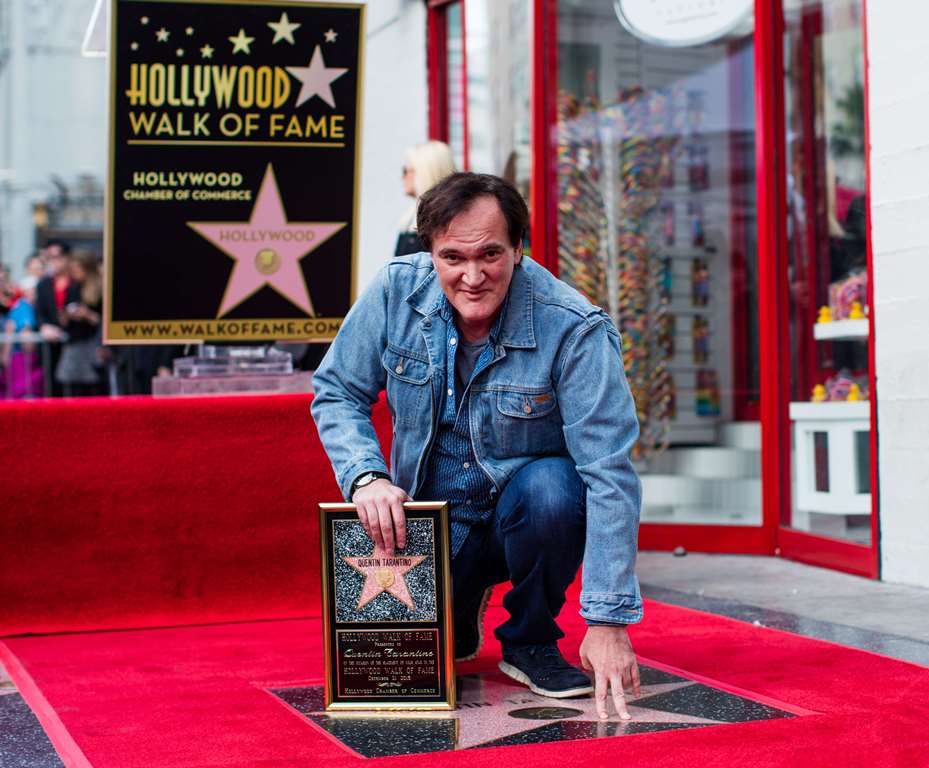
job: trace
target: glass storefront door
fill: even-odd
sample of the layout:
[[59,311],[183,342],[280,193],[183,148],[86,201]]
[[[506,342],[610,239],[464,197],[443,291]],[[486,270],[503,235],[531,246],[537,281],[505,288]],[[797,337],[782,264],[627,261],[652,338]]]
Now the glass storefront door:
[[[873,386],[868,248],[862,0],[767,0],[725,6],[743,13],[740,23],[686,45],[680,39],[690,5],[672,0],[500,0],[453,0],[464,8],[464,145],[474,170],[505,174],[533,196],[533,257],[609,312],[623,333],[625,364],[643,430],[634,458],[643,478],[641,547],[779,554],[876,577]],[[664,25],[676,44],[661,45],[616,8],[632,7]],[[707,18],[726,11],[723,4],[707,3]]]
[[624,28],[611,3],[592,0],[561,0],[557,7],[557,265],[561,277],[611,314],[623,334],[626,371],[637,405],[642,433],[635,456],[643,481],[642,523],[758,526],[762,524],[758,352],[753,83],[753,41],[750,31],[696,47],[663,47],[645,42]]
[[869,379],[869,328],[865,156],[863,13],[861,0],[786,0],[784,7],[784,96],[786,164],[788,314],[790,349],[791,500],[780,522],[793,529],[870,546],[872,533]]

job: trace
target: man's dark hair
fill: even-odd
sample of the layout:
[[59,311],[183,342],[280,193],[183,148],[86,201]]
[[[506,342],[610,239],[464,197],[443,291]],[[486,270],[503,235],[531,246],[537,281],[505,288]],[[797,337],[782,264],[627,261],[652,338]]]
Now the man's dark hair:
[[70,243],[58,238],[52,238],[47,241],[46,248],[54,246],[58,246],[61,250],[62,254],[66,256],[70,256],[72,249]]
[[523,198],[513,185],[497,176],[467,172],[459,172],[450,175],[423,194],[419,203],[417,215],[417,230],[425,248],[432,251],[433,238],[446,230],[454,217],[469,208],[478,198],[490,196],[495,198],[507,223],[510,244],[515,247],[521,242],[529,224],[529,211]]

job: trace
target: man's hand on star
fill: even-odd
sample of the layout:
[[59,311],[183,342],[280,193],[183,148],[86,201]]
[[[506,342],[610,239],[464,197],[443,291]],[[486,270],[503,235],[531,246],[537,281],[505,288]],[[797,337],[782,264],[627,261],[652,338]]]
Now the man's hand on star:
[[580,648],[580,657],[583,667],[594,674],[595,697],[598,715],[603,719],[608,717],[607,707],[608,687],[612,692],[612,697],[617,712],[622,719],[626,720],[630,719],[624,696],[624,688],[632,688],[637,697],[640,693],[640,678],[636,659],[625,626],[598,625],[589,627]]
[[370,538],[385,551],[388,557],[393,556],[395,547],[402,550],[405,546],[406,538],[405,513],[403,503],[411,499],[404,490],[394,485],[388,480],[380,478],[358,489],[352,497],[352,501],[356,506],[359,519]]

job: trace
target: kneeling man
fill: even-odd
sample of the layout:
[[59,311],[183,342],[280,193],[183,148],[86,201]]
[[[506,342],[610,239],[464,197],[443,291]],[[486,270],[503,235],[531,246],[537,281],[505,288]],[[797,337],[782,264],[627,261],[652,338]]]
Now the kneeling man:
[[[314,377],[313,417],[345,497],[355,503],[366,531],[389,555],[405,546],[404,500],[448,500],[450,507],[456,658],[476,656],[482,641],[482,618],[492,586],[509,580],[513,586],[503,599],[510,618],[494,631],[504,650],[500,670],[544,696],[565,697],[596,692],[598,714],[606,718],[608,687],[618,714],[628,719],[623,687],[639,690],[638,670],[625,626],[642,620],[642,603],[634,571],[641,487],[629,457],[638,433],[637,415],[624,374],[620,337],[608,315],[521,253],[529,216],[521,195],[502,178],[457,172],[422,196],[417,217],[418,233],[430,252],[391,259],[350,312]],[[582,561],[581,614],[588,626],[579,656],[595,681],[563,659],[556,642],[564,636],[555,621]],[[385,388],[395,428],[389,473],[371,422],[371,406]]]

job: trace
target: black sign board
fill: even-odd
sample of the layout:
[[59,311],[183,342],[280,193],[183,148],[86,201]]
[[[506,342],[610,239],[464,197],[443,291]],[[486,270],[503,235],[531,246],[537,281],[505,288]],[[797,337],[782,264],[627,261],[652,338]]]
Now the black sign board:
[[405,504],[407,527],[405,547],[388,556],[371,541],[358,519],[353,504],[321,504],[322,577],[325,672],[325,704],[328,709],[453,709],[456,703],[447,504],[436,502],[409,502]]
[[362,65],[363,5],[250,0],[111,0],[110,166],[107,202],[105,340],[112,343],[273,340],[332,340],[354,297]]

